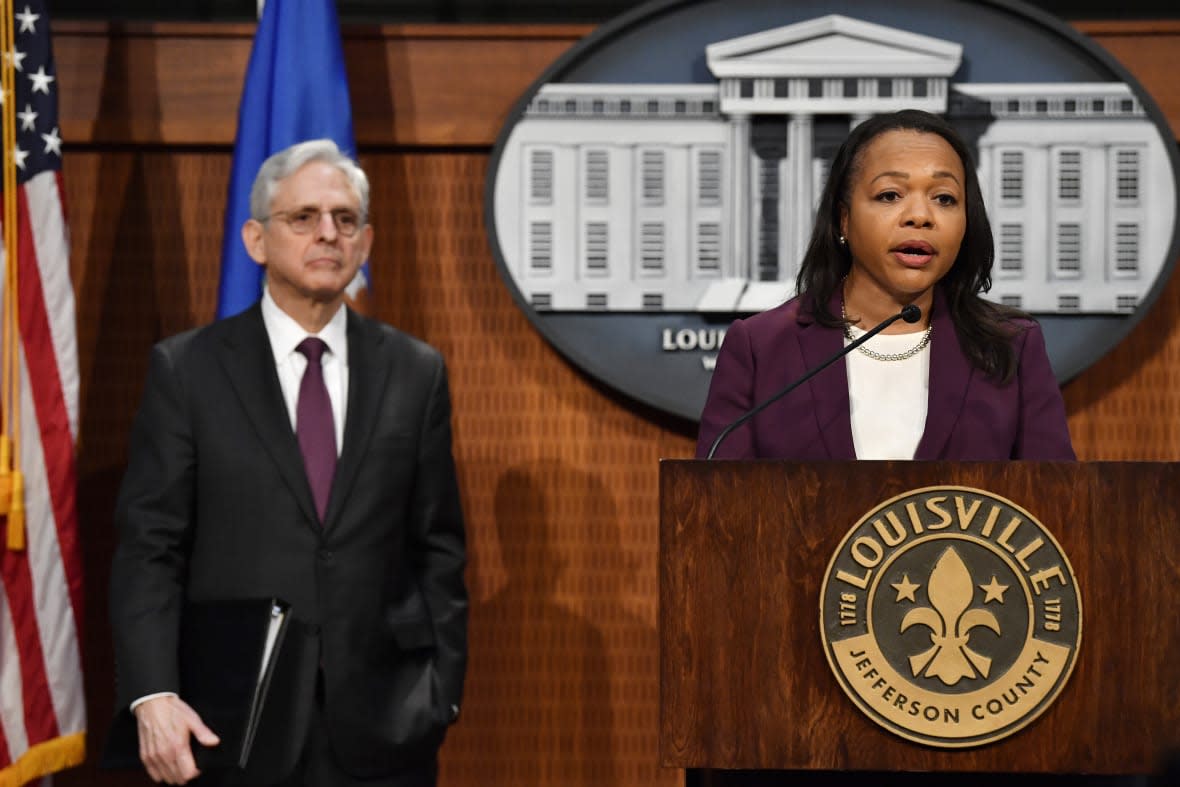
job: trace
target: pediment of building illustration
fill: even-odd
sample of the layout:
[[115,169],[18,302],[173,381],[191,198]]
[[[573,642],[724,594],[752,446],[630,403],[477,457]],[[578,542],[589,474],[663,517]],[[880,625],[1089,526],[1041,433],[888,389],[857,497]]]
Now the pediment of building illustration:
[[705,49],[708,66],[716,78],[830,78],[876,76],[923,76],[949,78],[960,66],[963,47],[957,43],[834,14],[711,44]]

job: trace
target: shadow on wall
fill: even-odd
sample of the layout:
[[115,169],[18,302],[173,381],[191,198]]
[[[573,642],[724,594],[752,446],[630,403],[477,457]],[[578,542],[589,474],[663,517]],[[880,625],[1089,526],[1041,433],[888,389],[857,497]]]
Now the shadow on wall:
[[[176,169],[169,154],[107,149],[97,153],[93,165],[96,193],[79,195],[71,201],[71,223],[88,225],[86,248],[73,247],[72,254],[82,256],[73,269],[85,271],[76,281],[82,395],[78,463],[79,534],[83,548],[87,609],[83,647],[89,723],[88,756],[83,766],[57,776],[57,785],[124,786],[151,784],[145,774],[99,771],[96,766],[114,714],[114,669],[107,606],[110,565],[116,538],[112,521],[116,493],[124,471],[128,432],[141,392],[151,345],[164,336],[191,326],[193,312]],[[113,46],[105,62],[96,141],[132,139],[144,130],[129,127],[128,117],[152,114],[159,120],[155,45]],[[112,39],[120,36],[122,26],[112,25]],[[131,93],[129,85],[147,86]]]
[[[650,743],[640,755],[655,767],[656,631],[625,610],[620,593],[628,584],[615,502],[598,477],[554,462],[536,462],[510,468],[499,477],[494,508],[506,584],[486,602],[473,604],[471,615],[471,661],[460,734],[480,742],[471,762],[461,763],[453,756],[445,757],[448,767],[472,771],[482,785],[522,787],[559,784],[568,787],[640,783],[626,776],[626,731],[618,726],[621,719],[649,726]],[[651,680],[652,692],[632,692],[628,671],[650,672],[638,681]],[[633,647],[650,654],[650,665],[636,664],[627,651]]]

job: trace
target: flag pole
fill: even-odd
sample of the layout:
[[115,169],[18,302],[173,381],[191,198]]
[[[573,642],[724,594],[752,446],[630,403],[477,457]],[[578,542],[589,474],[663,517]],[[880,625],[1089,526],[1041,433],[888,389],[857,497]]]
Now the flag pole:
[[25,546],[25,525],[22,475],[19,466],[20,389],[19,384],[20,360],[19,301],[19,250],[16,145],[15,22],[11,0],[3,0],[0,4],[0,48],[4,52],[0,62],[0,88],[3,92],[2,129],[4,156],[2,184],[5,264],[3,314],[4,327],[3,334],[3,434],[0,439],[0,512],[8,514],[6,546],[11,550],[23,550]]
[[9,215],[9,205],[12,192],[8,186],[10,169],[14,167],[14,146],[10,145],[5,118],[8,112],[8,104],[16,101],[12,92],[12,70],[9,66],[8,49],[8,31],[13,22],[11,0],[0,0],[0,49],[5,55],[0,61],[0,96],[13,96],[3,104],[0,117],[0,140],[3,146],[3,162],[0,171],[0,192],[3,196],[3,212],[0,216],[3,228],[4,272],[2,304],[0,304],[3,334],[0,394],[0,476],[4,480],[3,499],[0,503],[0,513],[7,513],[10,489],[11,447],[9,440],[10,389],[10,351],[11,343],[9,315],[11,311],[9,301],[11,290],[8,279],[12,258],[12,240],[11,235],[14,224]]

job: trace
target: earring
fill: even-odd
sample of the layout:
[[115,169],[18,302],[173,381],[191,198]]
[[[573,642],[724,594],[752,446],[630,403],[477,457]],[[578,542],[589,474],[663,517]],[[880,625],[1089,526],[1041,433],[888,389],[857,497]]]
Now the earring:
[[847,241],[845,237],[846,236],[840,235],[838,237],[838,241],[841,246],[845,246],[847,245]]

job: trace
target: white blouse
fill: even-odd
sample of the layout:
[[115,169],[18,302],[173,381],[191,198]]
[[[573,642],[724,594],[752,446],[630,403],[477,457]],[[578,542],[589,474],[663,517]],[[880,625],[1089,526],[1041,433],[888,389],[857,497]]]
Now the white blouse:
[[[903,361],[883,361],[872,358],[856,350],[846,356],[852,435],[857,459],[912,459],[924,431],[928,405],[930,345]],[[901,334],[878,334],[862,346],[881,354],[901,354],[911,349],[922,340],[923,332]],[[854,340],[863,335],[864,331],[852,326],[851,331]],[[845,338],[845,347],[853,340]]]

